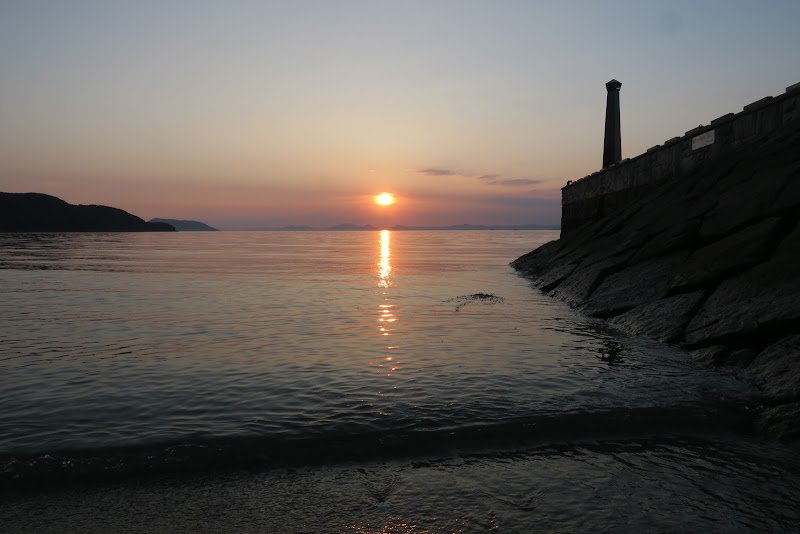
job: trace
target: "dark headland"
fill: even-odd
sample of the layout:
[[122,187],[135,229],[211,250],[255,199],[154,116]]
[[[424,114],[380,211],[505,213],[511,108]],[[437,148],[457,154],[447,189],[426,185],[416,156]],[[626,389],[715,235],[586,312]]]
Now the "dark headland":
[[728,367],[763,391],[763,404],[755,413],[754,425],[759,432],[787,439],[800,439],[800,198],[800,84],[789,87],[784,94],[750,104],[740,113],[723,116],[630,160],[619,162],[562,188],[562,236],[513,261],[510,265],[532,280],[534,286],[590,316],[602,318],[630,332],[682,347],[705,364]]
[[147,232],[176,231],[170,224],[146,222],[142,219],[123,210],[111,207],[98,205],[72,205],[56,197],[39,193],[0,193],[0,232]]

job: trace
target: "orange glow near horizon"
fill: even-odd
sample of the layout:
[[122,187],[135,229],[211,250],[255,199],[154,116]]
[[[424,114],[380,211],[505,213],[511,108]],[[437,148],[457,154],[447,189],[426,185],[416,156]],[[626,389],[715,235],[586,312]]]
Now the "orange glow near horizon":
[[379,205],[383,206],[387,206],[391,205],[395,203],[395,199],[392,194],[387,192],[383,192],[375,197],[375,202]]

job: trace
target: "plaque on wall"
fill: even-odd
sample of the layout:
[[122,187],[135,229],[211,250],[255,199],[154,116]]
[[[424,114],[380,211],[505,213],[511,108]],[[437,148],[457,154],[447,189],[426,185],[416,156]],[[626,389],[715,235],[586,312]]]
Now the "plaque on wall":
[[715,130],[711,130],[699,135],[692,138],[692,150],[695,150],[713,144],[715,140]]

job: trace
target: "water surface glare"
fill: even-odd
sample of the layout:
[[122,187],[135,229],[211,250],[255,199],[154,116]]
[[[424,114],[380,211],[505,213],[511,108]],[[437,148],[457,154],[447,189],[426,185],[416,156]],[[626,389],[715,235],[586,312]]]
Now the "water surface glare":
[[[41,234],[0,236],[0,317],[0,406],[0,454],[27,454],[77,449],[194,441],[208,438],[346,436],[379,431],[452,428],[531,418],[632,408],[680,407],[741,393],[737,385],[715,373],[696,369],[681,353],[650,343],[620,336],[535,292],[507,266],[509,260],[558,235],[554,232],[381,232],[250,232],[151,234]],[[468,296],[477,294],[494,295],[496,300]]]
[[754,393],[723,372],[700,368],[682,351],[623,334],[542,295],[510,269],[507,262],[558,235],[532,231],[384,232],[239,232],[151,234],[0,234],[0,523],[10,531],[67,532],[171,530],[281,532],[687,531],[799,531],[797,450],[743,434]]

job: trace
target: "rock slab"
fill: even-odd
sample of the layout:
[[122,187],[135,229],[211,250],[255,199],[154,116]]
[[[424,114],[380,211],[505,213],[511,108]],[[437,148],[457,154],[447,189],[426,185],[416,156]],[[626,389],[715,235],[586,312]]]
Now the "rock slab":
[[559,239],[515,260],[511,265],[554,298],[561,299],[588,315],[607,319],[618,327],[690,350],[695,358],[708,365],[725,365],[740,368],[762,388],[771,405],[759,417],[759,429],[781,437],[800,437],[800,355],[800,153],[800,121],[795,122],[747,148],[729,154],[699,173],[637,189],[635,193],[623,195],[627,203],[621,205],[615,200],[602,205],[619,205],[600,219],[573,229]]

